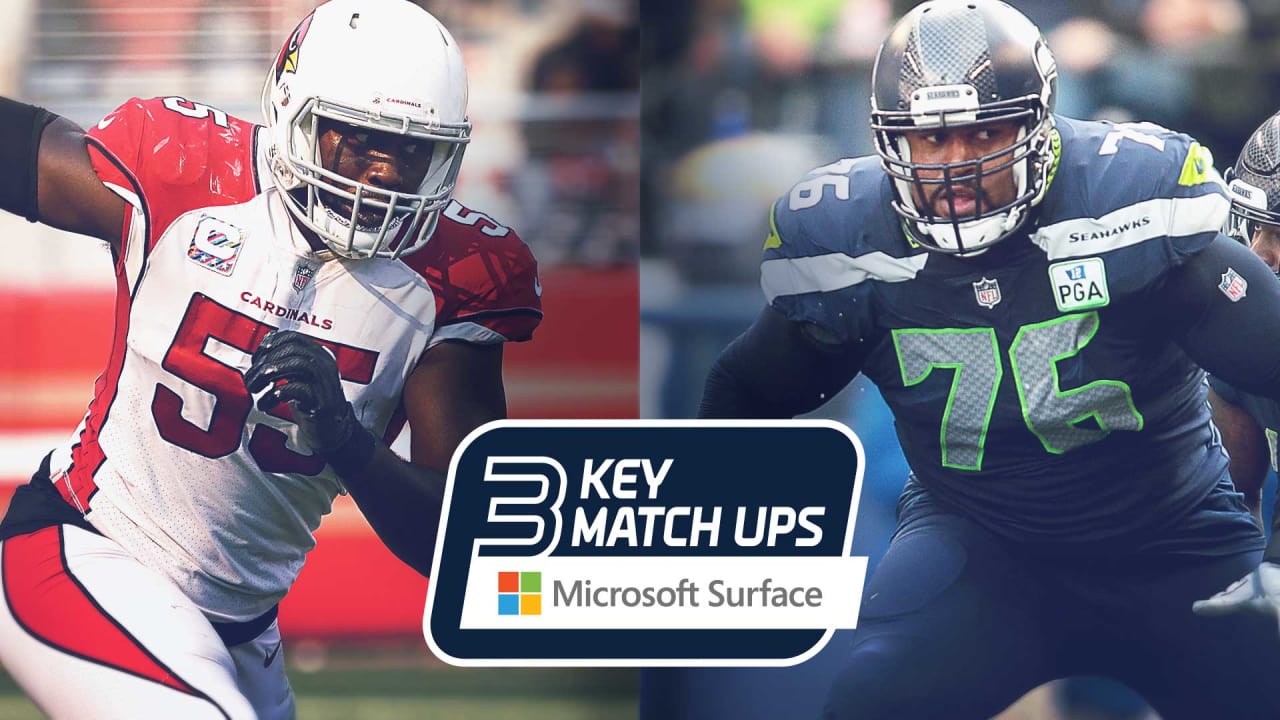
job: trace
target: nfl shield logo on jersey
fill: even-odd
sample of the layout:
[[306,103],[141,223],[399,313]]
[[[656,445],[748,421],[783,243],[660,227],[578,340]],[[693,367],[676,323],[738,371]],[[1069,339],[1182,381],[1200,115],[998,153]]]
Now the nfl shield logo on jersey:
[[1247,290],[1247,281],[1242,277],[1232,268],[1228,267],[1227,272],[1222,275],[1219,288],[1232,302],[1236,302],[1245,297]]
[[978,304],[989,309],[993,308],[997,304],[1002,300],[1001,293],[997,280],[984,278],[980,280],[972,283]]
[[295,291],[300,293],[305,289],[315,274],[316,267],[305,261],[299,261],[295,266],[292,286]]

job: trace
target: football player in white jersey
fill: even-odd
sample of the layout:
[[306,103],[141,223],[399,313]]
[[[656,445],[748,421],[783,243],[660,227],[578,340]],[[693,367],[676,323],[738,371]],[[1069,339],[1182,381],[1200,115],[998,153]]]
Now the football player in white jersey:
[[[471,429],[505,415],[501,343],[528,339],[541,317],[537,264],[513,231],[451,199],[469,134],[466,79],[459,47],[438,20],[407,0],[332,0],[304,19],[284,45],[264,85],[262,127],[181,97],[129,100],[87,132],[41,108],[0,98],[0,208],[35,221],[105,240],[113,253],[117,283],[115,342],[81,425],[17,493],[0,528],[0,660],[43,711],[56,718],[289,718],[296,713],[281,659],[275,611],[315,542],[313,534],[337,494],[349,492],[390,550],[419,572],[429,573],[449,458]],[[412,460],[403,460],[386,446],[409,423]]]

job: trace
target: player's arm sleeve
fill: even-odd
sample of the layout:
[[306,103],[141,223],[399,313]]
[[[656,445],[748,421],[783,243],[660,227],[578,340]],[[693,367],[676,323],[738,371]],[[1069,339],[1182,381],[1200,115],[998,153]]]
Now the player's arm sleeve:
[[726,347],[714,363],[707,377],[698,416],[702,418],[790,418],[816,409],[837,393],[855,377],[861,365],[861,358],[842,347],[825,344],[818,327],[789,320],[774,307],[766,307],[751,327]]
[[85,148],[86,136],[79,126],[42,108],[0,97],[0,165],[5,171],[0,182],[0,208],[19,215],[32,222],[41,222],[55,228],[108,240],[113,240],[122,222],[123,204],[99,183]]
[[[1174,330],[1176,340],[1192,359],[1213,375],[1241,390],[1280,400],[1280,282],[1267,266],[1248,249],[1223,235],[1219,235],[1202,250],[1171,270],[1158,288],[1155,300],[1168,314],[1167,321]],[[1235,280],[1235,290],[1223,289]],[[1241,295],[1240,282],[1244,283]]]
[[0,209],[19,215],[31,222],[40,220],[37,205],[40,163],[40,148],[46,127],[57,120],[58,116],[41,107],[27,104],[0,96],[0,161],[8,171],[0,174]]
[[805,204],[797,211],[785,196],[771,208],[761,270],[761,286],[768,304],[750,328],[722,351],[708,374],[699,411],[701,418],[789,418],[821,407],[860,372],[868,345],[864,338],[870,283],[864,282],[875,274],[866,268],[858,245],[841,246],[839,241],[850,235],[850,227],[839,223],[850,216],[849,212],[832,212],[823,203]]
[[[1172,270],[1160,288],[1162,297],[1156,298],[1169,313],[1168,321],[1175,331],[1179,343],[1190,357],[1213,375],[1241,390],[1280,400],[1280,282],[1267,266],[1248,249],[1223,235],[1219,235],[1203,250]],[[1274,519],[1272,537],[1267,550],[1267,559],[1280,560],[1280,538]]]

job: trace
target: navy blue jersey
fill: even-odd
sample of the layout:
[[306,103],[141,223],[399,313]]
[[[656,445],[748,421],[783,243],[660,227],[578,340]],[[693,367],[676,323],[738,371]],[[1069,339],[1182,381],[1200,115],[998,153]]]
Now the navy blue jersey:
[[[1057,166],[1045,197],[1028,227],[978,257],[960,258],[923,251],[910,240],[890,205],[892,190],[877,158],[848,159],[817,169],[775,205],[762,268],[762,286],[773,307],[792,320],[811,323],[831,342],[862,349],[862,372],[876,383],[895,416],[897,435],[914,474],[935,502],[964,513],[1000,535],[1027,543],[1206,553],[1241,550],[1240,539],[1257,533],[1246,517],[1225,519],[1225,526],[1191,520],[1170,531],[1227,476],[1227,461],[1209,421],[1205,375],[1174,342],[1154,296],[1169,272],[1216,238],[1229,207],[1208,152],[1186,136],[1149,125],[1117,125],[1058,118]],[[1232,292],[1231,278],[1224,277],[1223,292]]]

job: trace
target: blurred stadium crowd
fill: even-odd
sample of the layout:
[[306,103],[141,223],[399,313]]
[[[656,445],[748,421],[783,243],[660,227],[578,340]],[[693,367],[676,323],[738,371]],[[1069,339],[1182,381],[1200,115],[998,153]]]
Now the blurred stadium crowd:
[[[693,282],[747,279],[724,271],[748,271],[758,249],[728,236],[743,209],[763,222],[763,207],[809,168],[834,158],[872,153],[868,121],[869,75],[876,50],[892,22],[916,2],[909,0],[651,0],[643,4],[643,206],[645,234],[641,254],[648,258],[681,257],[692,245],[719,244],[751,252],[751,263],[729,264],[720,252],[712,263],[679,263],[682,276]],[[1061,77],[1057,112],[1072,117],[1148,121],[1191,134],[1216,153],[1219,167],[1230,163],[1251,130],[1280,105],[1280,44],[1280,4],[1264,0],[1014,0],[1010,2],[1040,26],[1056,56]]]
[[[642,6],[642,70],[641,413],[647,417],[690,417],[696,412],[703,379],[717,352],[753,320],[763,305],[758,270],[769,205],[810,169],[842,157],[873,153],[869,121],[870,73],[877,49],[892,23],[917,2],[911,0],[648,0]],[[1213,151],[1219,170],[1229,166],[1254,127],[1280,107],[1280,3],[1266,0],[1007,0],[1040,26],[1056,56],[1060,73],[1058,112],[1072,117],[1152,122],[1193,135]],[[872,570],[892,531],[897,498],[907,474],[889,414],[874,387],[860,379],[818,413],[848,422],[862,439],[869,458],[853,553],[870,555]],[[775,697],[821,697],[842,643],[836,642],[819,658],[794,669],[757,677],[756,671],[708,673],[708,682],[746,707],[771,708]],[[1067,685],[1013,708],[1007,717],[1068,718],[1144,718],[1144,703],[1103,681]],[[816,707],[786,709],[798,716],[816,716]],[[763,693],[752,689],[779,682],[779,692]]]
[[[471,112],[476,131],[459,195],[518,228],[544,264],[571,263],[602,264],[631,262],[637,241],[638,24],[630,0],[421,0],[422,5],[451,27],[465,50],[471,85]],[[250,120],[259,118],[258,98],[265,72],[284,36],[315,2],[307,0],[166,0],[162,3],[124,0],[6,0],[5,48],[0,51],[0,91],[46,106],[84,125],[95,122],[127,97],[181,94]]]

